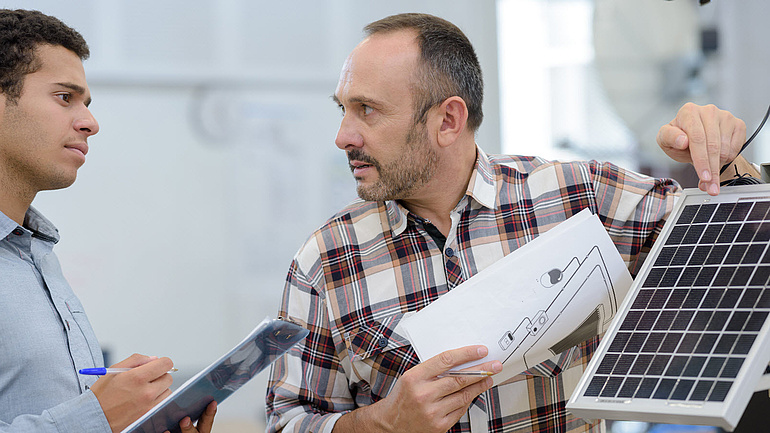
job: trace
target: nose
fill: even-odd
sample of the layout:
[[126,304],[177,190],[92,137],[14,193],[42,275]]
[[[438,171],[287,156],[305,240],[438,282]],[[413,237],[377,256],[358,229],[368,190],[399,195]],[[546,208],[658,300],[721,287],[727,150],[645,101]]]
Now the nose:
[[349,115],[345,115],[342,120],[335,140],[335,144],[339,149],[344,150],[353,147],[361,147],[363,144],[363,138],[355,124],[354,120],[349,118]]
[[85,133],[86,137],[94,135],[99,132],[99,125],[95,118],[90,111],[86,107],[84,114],[77,119],[74,123],[73,127],[80,132]]

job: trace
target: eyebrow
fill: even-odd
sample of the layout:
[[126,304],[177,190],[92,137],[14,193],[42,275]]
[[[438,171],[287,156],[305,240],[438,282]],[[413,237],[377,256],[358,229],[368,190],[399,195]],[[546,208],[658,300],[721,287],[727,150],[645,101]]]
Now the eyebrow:
[[[56,85],[64,87],[71,90],[76,93],[83,96],[86,92],[85,88],[79,85],[73,83],[63,82],[56,83]],[[88,106],[93,102],[91,96],[85,100],[85,105]]]
[[[368,98],[364,97],[353,97],[349,99],[349,103],[357,103],[374,106],[379,106],[383,104],[373,99]],[[331,98],[336,104],[342,105],[342,101],[335,95],[332,95]]]

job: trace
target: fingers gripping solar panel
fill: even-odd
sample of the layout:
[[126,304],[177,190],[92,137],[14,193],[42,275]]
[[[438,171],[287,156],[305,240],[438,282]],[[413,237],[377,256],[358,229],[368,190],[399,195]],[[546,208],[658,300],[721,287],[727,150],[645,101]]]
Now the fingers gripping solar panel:
[[576,415],[590,419],[617,419],[684,424],[715,425],[730,431],[734,428],[770,361],[769,320],[770,308],[770,184],[722,188],[720,196],[712,197],[698,190],[685,190],[672,212],[613,323],[607,332],[566,407]]

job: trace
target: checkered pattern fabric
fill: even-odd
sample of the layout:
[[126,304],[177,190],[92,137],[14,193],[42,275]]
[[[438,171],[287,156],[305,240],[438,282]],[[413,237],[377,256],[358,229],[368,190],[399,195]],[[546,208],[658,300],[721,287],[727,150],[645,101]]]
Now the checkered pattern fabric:
[[[400,321],[438,298],[453,287],[586,207],[600,218],[632,273],[637,272],[671,209],[679,186],[671,180],[651,178],[598,162],[551,162],[539,158],[487,155],[479,148],[477,162],[465,196],[451,213],[453,224],[445,245],[437,245],[424,228],[425,222],[395,201],[378,202],[355,201],[325,223],[298,252],[290,267],[280,313],[310,329],[310,336],[273,365],[267,395],[268,431],[329,432],[341,414],[386,398],[399,376],[420,362],[399,328]],[[571,432],[604,431],[604,423],[589,424],[567,412],[564,406],[598,343],[596,337],[483,393],[450,432]]]

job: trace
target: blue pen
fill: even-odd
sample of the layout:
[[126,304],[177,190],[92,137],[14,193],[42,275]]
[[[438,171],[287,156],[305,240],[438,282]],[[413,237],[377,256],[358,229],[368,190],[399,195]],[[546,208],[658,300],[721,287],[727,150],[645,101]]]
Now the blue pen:
[[[87,368],[79,370],[79,373],[85,375],[96,375],[100,376],[108,374],[114,374],[129,371],[132,369],[130,368],[107,368],[101,367],[99,368]],[[173,368],[167,373],[175,372],[179,369]]]

